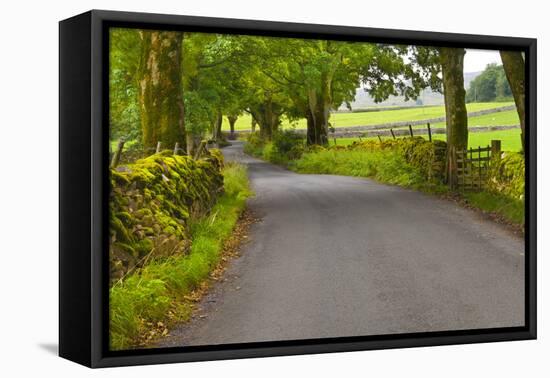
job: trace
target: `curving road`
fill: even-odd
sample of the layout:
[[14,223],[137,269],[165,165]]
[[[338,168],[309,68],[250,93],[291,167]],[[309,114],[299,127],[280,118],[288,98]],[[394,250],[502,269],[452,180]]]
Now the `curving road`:
[[226,275],[226,281],[220,284],[201,302],[199,315],[191,322],[173,330],[160,346],[197,345],[398,333],[517,326],[524,324],[524,242],[498,225],[483,219],[475,212],[461,208],[450,202],[416,192],[359,178],[325,175],[301,175],[244,155],[241,142],[223,150],[227,159],[240,161],[247,164],[256,197],[249,202],[250,207],[262,220],[251,227],[250,242],[244,246],[241,257],[233,262]]

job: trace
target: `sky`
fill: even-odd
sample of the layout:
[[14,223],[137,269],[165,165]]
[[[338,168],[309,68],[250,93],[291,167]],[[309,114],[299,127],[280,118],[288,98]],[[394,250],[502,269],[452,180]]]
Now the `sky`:
[[500,56],[498,50],[486,50],[470,49],[466,49],[466,53],[464,59],[464,72],[474,72],[483,71],[487,64],[493,63],[502,64]]

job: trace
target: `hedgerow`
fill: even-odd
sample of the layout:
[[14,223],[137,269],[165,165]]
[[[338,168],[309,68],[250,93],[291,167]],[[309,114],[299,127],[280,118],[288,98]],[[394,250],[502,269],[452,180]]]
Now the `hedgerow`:
[[353,150],[365,150],[369,151],[386,150],[391,150],[396,152],[403,157],[406,162],[415,168],[428,180],[443,180],[445,172],[445,160],[446,142],[438,140],[431,142],[421,137],[415,137],[411,138],[406,138],[386,140],[381,142],[369,140],[370,141],[355,142],[346,148]]

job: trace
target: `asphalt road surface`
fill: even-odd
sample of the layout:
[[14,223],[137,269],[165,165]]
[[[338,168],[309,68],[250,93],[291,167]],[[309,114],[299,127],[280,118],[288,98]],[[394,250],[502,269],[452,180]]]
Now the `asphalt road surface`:
[[524,325],[524,247],[523,240],[477,213],[460,207],[451,202],[406,189],[380,184],[368,179],[328,175],[307,175],[297,174],[243,154],[241,142],[223,150],[226,158],[247,164],[256,197],[249,201],[250,209],[262,219],[250,228],[250,241],[242,249],[242,256],[234,261],[226,274],[226,281],[215,286],[200,304],[200,310],[191,322],[178,327],[158,346],[183,346],[366,335],[520,326]]

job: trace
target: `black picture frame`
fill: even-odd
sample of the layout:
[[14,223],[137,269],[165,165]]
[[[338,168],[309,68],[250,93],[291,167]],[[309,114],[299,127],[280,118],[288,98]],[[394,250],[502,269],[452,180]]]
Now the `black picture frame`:
[[[536,39],[479,35],[458,34],[260,21],[93,10],[59,22],[59,128],[60,213],[59,236],[59,356],[90,367],[101,367],[257,357],[473,343],[535,339],[537,326],[536,307],[536,45]],[[337,338],[312,340],[283,341],[177,348],[148,349],[113,352],[108,350],[108,240],[108,139],[108,29],[112,26],[277,36],[283,37],[318,38],[441,46],[456,46],[483,49],[520,50],[525,52],[526,68],[526,123],[525,154],[526,162],[525,277],[526,289],[525,303],[526,325],[522,327]]]

